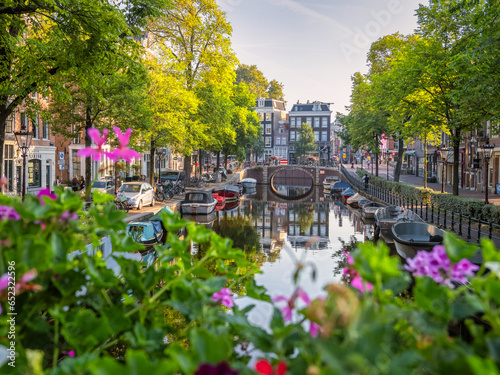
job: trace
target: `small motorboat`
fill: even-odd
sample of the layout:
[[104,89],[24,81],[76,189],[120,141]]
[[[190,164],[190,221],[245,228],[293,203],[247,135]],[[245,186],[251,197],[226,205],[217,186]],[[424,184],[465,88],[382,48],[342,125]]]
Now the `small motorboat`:
[[346,199],[355,195],[356,194],[357,194],[355,190],[351,188],[347,188],[341,192],[341,195],[343,199]]
[[215,198],[217,202],[215,207],[215,211],[218,211],[223,209],[226,203],[226,199],[225,197],[215,193],[212,193],[213,197]]
[[323,187],[325,191],[330,191],[331,185],[335,183],[336,182],[340,181],[340,177],[338,176],[326,176],[323,182]]
[[242,186],[243,186],[244,189],[253,188],[255,188],[257,183],[257,180],[252,178],[244,178],[237,183]]
[[365,197],[359,201],[358,204],[358,208],[362,208],[361,209],[367,204],[371,203],[373,202]]
[[375,218],[375,214],[378,209],[383,207],[387,207],[387,205],[381,203],[375,202],[371,202],[364,205],[363,204],[362,210],[363,208],[362,214],[365,219],[373,219]]
[[442,244],[444,236],[444,231],[433,225],[422,222],[396,222],[391,229],[397,251],[400,256],[405,259],[414,257],[418,251],[431,251],[434,246]]
[[385,207],[379,208],[376,212],[374,216],[376,221],[375,228],[375,235],[381,236],[385,242],[389,244],[394,243],[394,241],[391,229],[394,224],[401,221],[410,222],[423,222],[423,220],[414,212],[408,209],[398,206],[389,206]]
[[347,199],[346,203],[353,208],[359,208],[359,202],[366,200],[366,198],[358,193],[356,193],[348,198]]
[[190,214],[197,215],[195,214],[205,215],[209,214],[216,209],[215,208],[217,201],[214,197],[211,192],[207,191],[193,191],[186,193],[184,200],[180,202],[180,209],[182,214]]
[[251,187],[246,189],[244,195],[247,196],[255,195],[257,192],[257,191],[256,187]]
[[201,225],[205,225],[206,227],[211,228],[218,217],[218,213],[214,210],[213,212],[207,215],[193,215],[189,214],[183,215],[183,218],[196,223],[197,224]]
[[161,213],[164,211],[171,213],[173,212],[167,207],[165,207],[147,221],[133,221],[127,224],[126,233],[135,241],[145,246],[145,250],[140,252],[142,256],[144,256],[150,253],[154,252],[154,245],[159,244],[164,244],[166,239],[167,234],[162,222],[162,217]]
[[333,194],[339,194],[344,190],[348,188],[350,188],[350,184],[346,182],[340,181],[333,184],[330,189],[330,193]]
[[225,186],[220,188],[216,188],[212,190],[213,194],[216,194],[222,197],[224,197],[226,202],[233,201],[239,199],[241,194],[240,188],[237,186],[231,185],[227,185]]

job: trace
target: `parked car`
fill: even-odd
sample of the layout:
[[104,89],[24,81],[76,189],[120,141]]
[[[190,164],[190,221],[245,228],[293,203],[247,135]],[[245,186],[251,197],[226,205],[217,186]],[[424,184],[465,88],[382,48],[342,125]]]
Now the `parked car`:
[[91,192],[98,191],[101,193],[107,193],[113,195],[114,195],[114,193],[115,185],[113,180],[98,180],[93,183],[91,188]]
[[139,210],[145,205],[150,204],[148,205],[154,206],[155,202],[154,195],[154,191],[150,184],[146,183],[138,182],[125,182],[120,188],[118,192],[119,196],[127,196],[127,203],[130,208],[136,208]]

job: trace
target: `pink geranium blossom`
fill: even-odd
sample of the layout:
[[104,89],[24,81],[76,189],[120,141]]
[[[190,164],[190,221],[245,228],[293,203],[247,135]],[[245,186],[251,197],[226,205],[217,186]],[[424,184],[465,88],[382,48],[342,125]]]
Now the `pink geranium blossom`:
[[474,276],[474,272],[478,270],[479,266],[473,264],[467,259],[462,259],[457,263],[452,263],[447,254],[445,247],[441,245],[436,245],[431,252],[422,251],[418,251],[416,255],[413,259],[407,259],[406,269],[411,272],[414,277],[431,277],[436,283],[449,286],[453,288],[452,282],[466,283],[469,280],[466,278]]
[[[42,289],[40,285],[36,284],[27,284],[31,281],[38,275],[35,269],[33,269],[26,272],[15,284],[15,291],[16,295],[18,295],[25,291],[31,290],[32,291],[38,291]],[[7,273],[3,274],[5,275],[0,276],[0,292],[4,291],[9,286],[9,282],[13,278]],[[0,305],[0,313],[3,311]]]
[[124,134],[118,127],[112,127],[119,141],[119,146],[109,154],[109,158],[115,162],[119,160],[119,159],[123,159],[129,162],[133,159],[139,158],[142,156],[134,150],[128,148],[128,146],[132,129],[128,128]]
[[289,299],[282,295],[274,297],[272,300],[273,303],[282,302],[287,302],[286,306],[285,306],[280,309],[282,313],[285,322],[292,321],[292,312],[295,307],[295,302],[297,298],[302,299],[305,304],[308,305],[310,304],[310,298],[299,286]]
[[92,140],[96,146],[96,148],[91,147],[82,149],[77,152],[77,156],[82,157],[93,157],[93,159],[99,161],[104,156],[109,155],[102,148],[105,143],[106,143],[108,134],[108,130],[103,128],[102,137],[101,137],[99,130],[95,128],[90,128],[87,132],[89,136]]
[[234,306],[234,298],[232,294],[232,291],[228,288],[223,288],[218,292],[214,293],[211,298],[213,301],[218,302],[227,307],[230,308]]
[[75,357],[76,354],[74,350],[69,350],[71,351],[62,351],[62,354],[65,354],[71,357]]
[[12,206],[8,206],[0,205],[0,220],[20,220],[20,216],[17,212]]
[[[351,280],[351,286],[357,289],[362,292],[369,291],[373,290],[373,285],[368,282],[364,282],[358,271],[352,267],[345,267],[343,270],[343,274],[349,276]],[[347,252],[343,251],[343,253],[346,257],[346,262],[350,265],[354,265],[354,260],[352,256]]]
[[54,194],[52,194],[49,187],[39,190],[36,197],[39,198],[40,202],[40,203],[42,206],[46,204],[45,203],[43,199],[44,196],[49,198],[52,200],[56,200],[57,198],[58,197]]
[[75,213],[71,213],[69,210],[65,210],[59,217],[60,221],[64,222],[69,221],[76,220],[78,217],[79,216]]

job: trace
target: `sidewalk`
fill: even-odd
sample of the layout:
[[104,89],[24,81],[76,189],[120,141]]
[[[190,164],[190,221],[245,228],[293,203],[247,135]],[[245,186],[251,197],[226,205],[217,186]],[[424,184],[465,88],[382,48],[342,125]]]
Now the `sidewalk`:
[[[400,182],[423,187],[424,185],[424,181],[423,177],[418,177],[414,175],[400,175]],[[485,197],[485,192],[467,190],[459,188],[459,196],[479,199],[484,201]],[[500,206],[500,195],[489,192],[488,197],[489,203]],[[387,168],[385,164],[381,164],[379,167],[379,177],[387,179]],[[439,193],[441,191],[442,183],[428,183],[427,187]],[[354,170],[351,165],[343,164],[347,171],[355,174],[356,168],[361,168],[361,164],[354,164]],[[389,167],[389,179],[392,181],[394,177],[393,173],[395,168]],[[445,185],[445,192],[452,194],[452,185]],[[365,170],[369,173],[371,173],[371,165],[369,170],[366,169],[366,165],[364,165]],[[375,168],[373,168],[373,174],[375,174]]]

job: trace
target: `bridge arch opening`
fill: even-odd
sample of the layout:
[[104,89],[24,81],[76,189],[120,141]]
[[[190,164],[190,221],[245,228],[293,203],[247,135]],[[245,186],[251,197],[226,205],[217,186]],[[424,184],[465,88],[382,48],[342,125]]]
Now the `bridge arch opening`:
[[314,183],[314,176],[308,171],[301,168],[284,168],[274,172],[269,181],[269,184],[273,193],[284,199],[291,200],[298,200],[306,197],[313,191]]

